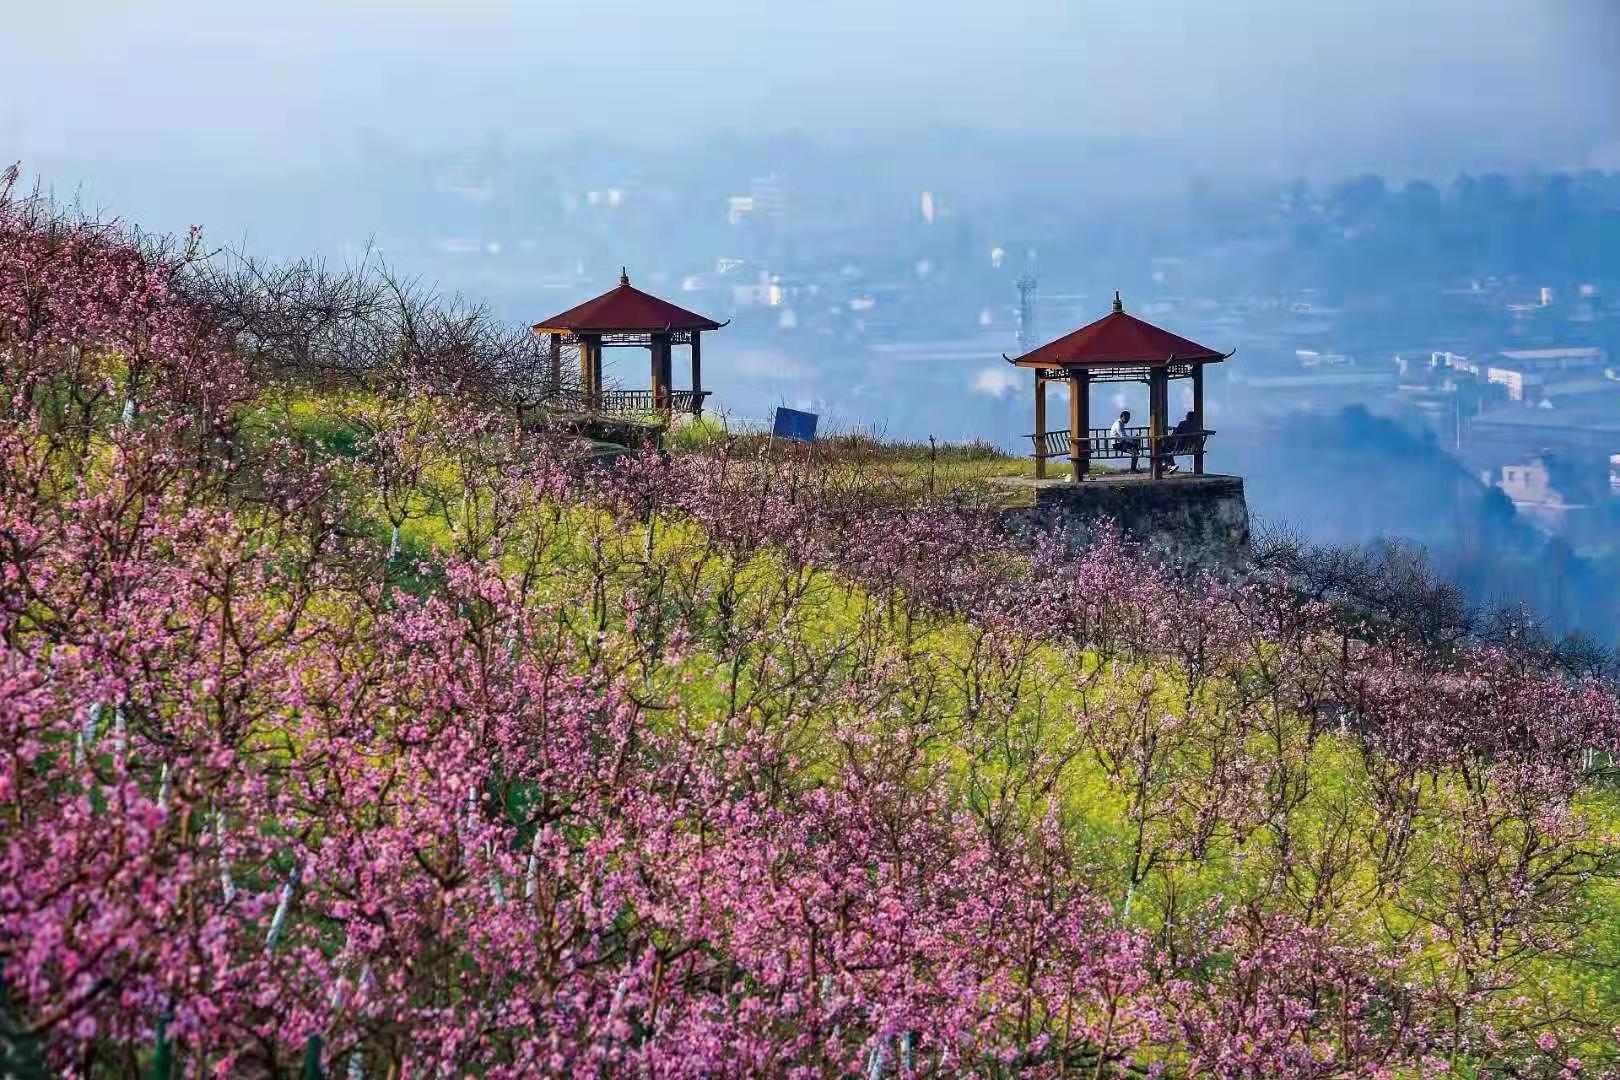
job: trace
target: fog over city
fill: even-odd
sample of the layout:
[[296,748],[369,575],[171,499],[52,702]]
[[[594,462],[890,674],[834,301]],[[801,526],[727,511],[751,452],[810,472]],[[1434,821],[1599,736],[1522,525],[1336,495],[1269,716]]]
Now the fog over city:
[[[713,408],[743,424],[782,404],[818,410],[829,425],[1029,449],[1032,384],[1001,359],[1104,315],[1117,288],[1128,311],[1236,356],[1210,373],[1211,468],[1244,476],[1258,516],[1328,542],[1416,541],[1479,602],[1525,601],[1556,626],[1620,639],[1620,62],[1620,6],[1603,0],[1443,0],[1345,3],[831,2],[797,5],[724,2],[235,4],[107,1],[24,5],[0,42],[0,153],[63,199],[158,230],[202,226],[209,241],[279,258],[378,259],[524,325],[604,291],[625,266],[636,283],[730,324],[704,345]],[[1097,397],[1093,409],[1146,408],[1143,388]],[[645,382],[642,358],[624,355],[608,377]]]

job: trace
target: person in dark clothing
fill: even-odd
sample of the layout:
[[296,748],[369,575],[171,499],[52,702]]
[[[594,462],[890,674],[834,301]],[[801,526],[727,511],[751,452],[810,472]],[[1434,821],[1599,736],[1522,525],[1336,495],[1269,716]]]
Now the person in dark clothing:
[[1163,441],[1161,454],[1162,466],[1166,472],[1175,472],[1180,470],[1173,460],[1175,454],[1189,452],[1191,437],[1201,431],[1193,412],[1189,411],[1185,416],[1174,428],[1169,436]]

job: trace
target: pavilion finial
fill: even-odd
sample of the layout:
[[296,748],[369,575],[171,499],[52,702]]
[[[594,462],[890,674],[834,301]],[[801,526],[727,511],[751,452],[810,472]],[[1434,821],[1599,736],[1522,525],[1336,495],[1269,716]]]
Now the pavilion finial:
[[1116,289],[1113,302],[1113,312],[1123,312],[1123,306],[1119,290]]
[[626,267],[621,266],[621,274],[619,279],[620,285],[629,285],[629,280]]

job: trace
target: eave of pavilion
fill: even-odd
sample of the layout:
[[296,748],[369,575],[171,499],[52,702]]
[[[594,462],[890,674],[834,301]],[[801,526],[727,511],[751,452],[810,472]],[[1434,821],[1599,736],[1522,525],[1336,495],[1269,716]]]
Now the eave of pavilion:
[[1002,356],[1012,365],[1036,370],[1038,379],[1071,378],[1085,373],[1092,381],[1146,381],[1160,371],[1169,379],[1188,378],[1202,364],[1223,362],[1236,351],[1223,353],[1160,328],[1125,312],[1119,293],[1115,293],[1112,312],[1085,326],[1017,357]]
[[1192,378],[1195,369],[1201,365],[1220,362],[1235,354],[1234,350],[1214,357],[1183,360],[1173,356],[1152,360],[1080,361],[1076,362],[1030,361],[1018,358],[1002,356],[1012,365],[1036,371],[1037,377],[1049,380],[1066,380],[1083,372],[1088,373],[1092,382],[1133,382],[1150,380],[1155,369],[1164,369],[1169,380]]
[[[706,329],[677,329],[668,327],[661,329],[648,329],[644,328],[575,330],[567,328],[537,324],[531,328],[535,334],[556,334],[562,344],[577,344],[584,339],[590,339],[605,347],[651,347],[655,340],[666,340],[673,345],[691,344],[701,333],[710,332]],[[715,329],[729,325],[728,321],[716,324]]]

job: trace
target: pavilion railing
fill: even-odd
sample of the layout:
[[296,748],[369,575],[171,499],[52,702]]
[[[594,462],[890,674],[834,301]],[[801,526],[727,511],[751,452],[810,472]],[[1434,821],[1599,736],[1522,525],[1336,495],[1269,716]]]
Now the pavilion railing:
[[674,389],[663,392],[666,402],[660,402],[652,389],[614,389],[599,391],[597,411],[614,416],[633,416],[669,413],[683,413],[698,414],[704,401],[712,392]]
[[1087,460],[1150,460],[1155,457],[1193,456],[1202,453],[1211,430],[1165,434],[1155,438],[1146,426],[1125,428],[1117,437],[1110,428],[1091,428],[1083,438],[1073,439],[1067,429],[1030,434],[1034,449],[1033,456],[1038,460],[1081,458]]

